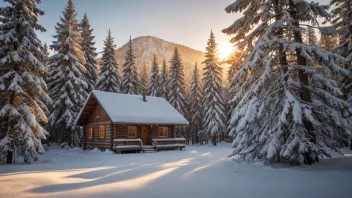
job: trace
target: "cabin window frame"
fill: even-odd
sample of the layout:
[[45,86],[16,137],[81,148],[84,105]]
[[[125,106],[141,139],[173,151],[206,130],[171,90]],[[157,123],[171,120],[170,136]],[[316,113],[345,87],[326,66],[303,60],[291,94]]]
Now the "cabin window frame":
[[[161,126],[159,127],[158,128],[158,137],[163,138],[168,137],[169,127],[165,126]],[[163,129],[162,133],[164,134],[160,135],[160,131],[161,133],[160,129]]]
[[[127,126],[127,138],[129,139],[133,139],[137,138],[138,134],[138,130],[137,126]],[[135,135],[134,136],[130,136],[130,130],[131,128],[135,129]]]
[[106,137],[106,126],[104,125],[102,125],[98,127],[98,131],[99,129],[98,134],[99,139],[105,139]]
[[89,140],[93,140],[94,135],[94,131],[93,127],[89,127],[88,130],[88,138]]

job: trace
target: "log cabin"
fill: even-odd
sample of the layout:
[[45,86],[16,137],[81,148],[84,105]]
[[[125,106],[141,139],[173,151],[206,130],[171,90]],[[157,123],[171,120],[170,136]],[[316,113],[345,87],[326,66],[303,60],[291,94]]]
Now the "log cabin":
[[93,91],[88,98],[81,111],[77,119],[77,126],[83,126],[84,132],[82,139],[84,149],[98,148],[102,150],[109,149],[119,153],[127,151],[140,151],[174,149],[184,149],[187,141],[183,138],[175,138],[175,127],[180,126],[188,126],[188,121],[167,101],[161,97],[154,97],[146,96],[121,94],[99,91]]

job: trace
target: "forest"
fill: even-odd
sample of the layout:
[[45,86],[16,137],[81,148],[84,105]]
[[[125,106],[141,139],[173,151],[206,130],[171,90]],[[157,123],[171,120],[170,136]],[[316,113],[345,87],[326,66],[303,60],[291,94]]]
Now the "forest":
[[[331,156],[327,150],[328,148],[340,153],[342,148],[352,146],[352,2],[348,0],[331,0],[330,6],[304,0],[237,0],[225,8],[226,13],[242,14],[233,23],[223,29],[223,33],[231,36],[232,52],[228,59],[220,61],[218,47],[213,31],[209,30],[209,39],[205,46],[204,62],[194,63],[191,82],[186,82],[182,57],[176,47],[171,60],[161,60],[155,54],[149,69],[139,70],[137,65],[134,44],[130,38],[123,63],[118,63],[115,52],[117,48],[112,31],[107,30],[103,51],[100,58],[97,50],[94,29],[90,24],[89,18],[86,13],[82,19],[78,19],[74,3],[69,0],[55,28],[56,33],[51,44],[44,43],[38,38],[37,33],[47,31],[40,24],[40,16],[45,13],[37,7],[41,0],[4,0],[8,4],[0,9],[0,163],[12,163],[14,157],[21,157],[24,163],[34,163],[45,151],[43,144],[55,143],[72,148],[81,146],[82,127],[76,125],[76,119],[89,95],[93,90],[136,95],[163,97],[190,122],[188,127],[177,127],[177,137],[186,137],[188,144],[211,144],[215,146],[222,141],[232,143],[233,151],[230,156],[240,155],[244,161],[253,161],[262,160],[269,164],[282,163],[293,165],[312,164]],[[225,64],[230,65],[226,75],[227,79],[222,79]],[[317,18],[323,19],[325,23],[320,23]]]

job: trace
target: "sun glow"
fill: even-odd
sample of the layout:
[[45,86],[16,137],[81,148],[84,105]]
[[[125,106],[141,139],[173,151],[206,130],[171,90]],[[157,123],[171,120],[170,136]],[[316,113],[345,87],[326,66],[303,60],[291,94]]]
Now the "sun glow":
[[218,50],[219,52],[219,57],[222,59],[224,59],[230,56],[234,49],[233,45],[227,42],[225,43],[219,44]]

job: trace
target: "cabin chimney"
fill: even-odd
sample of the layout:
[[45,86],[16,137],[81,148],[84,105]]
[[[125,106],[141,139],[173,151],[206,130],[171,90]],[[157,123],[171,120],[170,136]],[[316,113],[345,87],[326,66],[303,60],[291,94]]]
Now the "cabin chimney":
[[143,95],[143,101],[146,102],[147,102],[146,98],[146,94],[144,92]]

